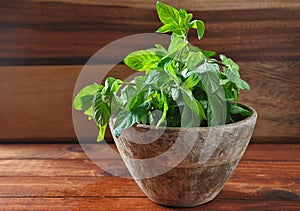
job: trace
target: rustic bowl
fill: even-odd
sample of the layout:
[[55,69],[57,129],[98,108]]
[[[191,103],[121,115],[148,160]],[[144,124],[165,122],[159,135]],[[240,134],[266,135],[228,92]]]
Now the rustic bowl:
[[[251,138],[257,118],[257,112],[252,108],[248,106],[243,106],[252,111],[252,115],[238,122],[220,126],[192,128],[175,128],[167,127],[155,129],[157,128],[147,125],[136,125],[124,131],[119,138],[114,137],[118,149],[128,169],[136,182],[150,200],[162,205],[180,207],[193,207],[210,201],[216,197],[223,187],[242,157]],[[111,118],[110,127],[113,128],[113,121]]]

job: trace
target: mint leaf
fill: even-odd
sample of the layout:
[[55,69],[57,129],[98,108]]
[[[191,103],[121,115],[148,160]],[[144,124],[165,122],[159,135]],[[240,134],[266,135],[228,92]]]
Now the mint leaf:
[[201,65],[194,71],[192,71],[192,73],[196,73],[199,76],[202,83],[207,93],[214,93],[220,86],[220,82],[218,73],[219,69],[220,68],[216,65],[205,62],[205,63]]
[[142,50],[136,51],[131,53],[125,57],[124,61],[126,65],[134,70],[139,71],[151,70],[156,69],[158,62],[162,59],[163,55],[163,54],[160,50],[154,49],[149,49],[147,50]]
[[99,127],[103,126],[108,123],[111,113],[110,108],[107,103],[103,101],[102,97],[102,93],[100,92],[98,92],[95,97],[94,100],[93,106],[94,110],[94,119]]
[[163,24],[170,24],[176,26],[178,26],[179,20],[179,11],[176,9],[168,5],[158,1],[156,4],[156,8],[159,18]]
[[241,114],[243,116],[249,116],[253,113],[252,112],[241,107],[237,105],[234,105],[230,104],[230,113],[235,114]]
[[137,116],[132,114],[130,111],[124,110],[117,115],[114,126],[113,132],[116,137],[119,137],[123,131],[134,125],[137,121]]
[[91,107],[93,100],[93,99],[97,92],[103,88],[103,85],[93,84],[85,87],[78,93],[74,99],[73,104],[74,109],[79,110],[86,110]]
[[155,44],[155,47],[159,50],[165,53],[168,51],[160,44]]
[[156,30],[156,32],[161,33],[165,33],[175,31],[179,30],[178,29],[177,27],[171,24],[168,24],[164,25],[160,27]]
[[177,55],[179,55],[181,50],[185,47],[188,43],[184,41],[180,38],[176,37],[173,38],[171,42],[168,49],[168,53],[163,57],[162,57],[157,66],[162,67],[176,59],[175,59]]
[[159,85],[163,85],[164,84],[170,80],[170,78],[166,72],[164,71],[155,71],[155,70],[151,72],[146,76],[145,84],[149,84],[158,83]]
[[174,101],[176,101],[178,99],[179,95],[179,89],[177,87],[173,87],[172,89],[171,87],[171,96]]
[[212,51],[207,51],[201,50],[204,55],[209,58],[215,56],[216,54],[216,52]]
[[190,27],[196,29],[197,29],[198,39],[200,40],[204,35],[205,25],[204,27],[204,22],[200,20],[195,20],[191,22],[190,23]]
[[183,9],[181,9],[179,10],[180,22],[180,26],[182,26],[182,28],[187,28],[189,27],[189,23],[191,20],[193,16],[191,13],[187,13],[187,11]]
[[240,78],[239,70],[239,66],[231,59],[226,57],[225,55],[221,54],[220,57],[221,61],[222,59],[222,64],[224,64],[225,65],[224,70],[224,72],[228,79],[232,82],[236,84],[239,89],[251,90],[248,84],[248,83]]
[[125,108],[130,111],[134,108],[143,103],[144,101],[145,103],[145,95],[147,94],[147,90],[143,90],[143,91],[136,90],[136,92],[132,94],[134,95],[128,96],[129,98],[128,97],[128,102]]
[[188,68],[192,69],[196,67],[206,58],[204,54],[201,52],[195,53],[197,52],[189,52],[189,53],[186,59],[186,63],[185,63]]
[[196,113],[191,110],[189,106],[185,105],[184,105],[182,110],[181,113],[181,127],[199,127],[200,124],[199,117]]
[[167,98],[165,94],[163,93],[162,92],[160,101],[163,102],[163,112],[162,116],[158,122],[156,126],[157,129],[165,120],[167,115],[167,112],[169,108],[167,101]]
[[222,88],[218,88],[213,94],[209,93],[207,95],[208,99],[207,118],[208,122],[208,126],[224,125],[226,122],[227,111],[225,98],[223,89]]
[[187,79],[186,79],[184,83],[187,88],[191,89],[197,85],[200,81],[200,78],[195,74],[190,75]]
[[114,96],[114,92],[115,94],[118,90],[122,81],[118,79],[116,79],[112,77],[108,77],[105,82],[105,85],[103,91],[102,91],[104,98],[108,98],[106,99],[107,103],[108,101],[109,103]]
[[99,127],[99,131],[97,139],[97,142],[100,142],[104,140],[105,132],[106,132],[107,124],[104,125]]
[[194,97],[192,93],[189,89],[182,87],[180,89],[183,99],[183,102],[194,112],[200,117],[205,120],[206,118],[206,116],[204,110],[202,106]]
[[171,54],[175,52],[179,52],[183,47],[185,47],[188,43],[185,41],[180,37],[176,36],[172,36],[171,41],[168,48],[168,54]]
[[148,110],[149,112],[152,106],[152,104],[150,100],[148,100],[146,101],[141,104],[137,106],[132,109],[132,113],[133,115],[137,115],[137,117],[139,120],[144,119],[142,118],[146,115],[147,117]]

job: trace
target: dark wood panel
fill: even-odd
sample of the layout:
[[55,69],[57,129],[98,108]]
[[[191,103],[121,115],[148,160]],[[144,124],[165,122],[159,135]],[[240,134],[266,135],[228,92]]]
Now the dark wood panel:
[[[36,141],[43,139],[56,139],[60,138],[69,139],[75,139],[75,135],[72,123],[72,96],[76,80],[83,66],[20,66],[16,67],[0,67],[0,98],[4,99],[1,104],[0,140],[5,141],[12,139],[36,139]],[[263,142],[299,141],[300,137],[300,117],[299,111],[300,107],[299,94],[299,76],[298,71],[300,67],[300,62],[266,62],[240,62],[242,77],[249,81],[252,89],[248,92],[242,92],[240,101],[248,104],[257,109],[259,116],[257,125],[254,134],[254,141]],[[107,75],[124,79],[134,72],[123,65],[118,65]],[[80,112],[76,112],[77,117],[81,119],[83,126],[91,127],[86,136],[96,136],[96,129],[93,122],[87,121],[85,117]],[[86,76],[86,84],[100,80],[98,76],[93,70],[93,68],[98,72],[109,67],[102,64],[102,66],[93,66],[91,73]],[[111,139],[109,133],[106,138]]]
[[[72,97],[75,84],[78,76],[83,66],[50,66],[24,67],[19,67],[4,67],[0,68],[0,98],[4,99],[0,107],[1,108],[0,137],[1,140],[14,139],[30,139],[34,142],[34,139],[46,139],[65,138],[62,140],[71,139],[75,139],[75,134],[72,121]],[[117,66],[106,76],[112,76],[124,79],[133,72],[124,66]],[[94,71],[98,72],[108,67],[103,65],[101,66],[94,66],[90,74],[88,73],[85,81],[90,84],[98,81]],[[79,116],[82,120],[83,124],[92,127],[91,132],[96,131],[93,122],[87,121],[84,115]]]
[[[105,1],[101,3],[97,1],[13,1],[3,0],[0,7],[0,58],[0,65],[47,64],[75,64],[83,63],[99,49],[110,42],[128,35],[139,33],[154,32],[160,24],[154,10],[156,4],[142,1],[133,2],[127,1],[119,1],[114,3],[110,1]],[[198,1],[194,1],[190,3],[174,3],[179,7],[187,7],[194,13],[194,17],[203,19],[206,23],[206,37],[199,43],[203,48],[220,52],[226,52],[235,59],[242,61],[255,60],[259,61],[270,60],[274,61],[299,60],[300,31],[299,27],[300,23],[299,3],[292,1],[286,1],[274,2],[266,0],[256,4],[234,1],[225,4],[220,1],[216,1],[212,4]],[[140,45],[142,49],[143,43],[130,43],[130,45]],[[118,55],[118,50],[109,55]],[[231,7],[228,5],[236,5]]]
[[[194,9],[199,10],[227,10],[256,9],[271,8],[275,9],[294,8],[300,8],[300,3],[296,1],[292,0],[252,0],[250,5],[249,1],[243,0],[228,0],[225,2],[221,0],[192,0],[184,2],[179,1],[167,0],[162,1],[167,4],[173,5],[173,6],[178,8],[183,7],[190,10]],[[95,0],[54,0],[59,2],[70,3],[94,5],[123,7],[144,8],[152,9],[157,0],[146,0],[148,1],[140,0],[132,0],[128,1],[124,0],[120,1],[121,0],[103,0],[99,1]],[[47,2],[50,0],[35,0],[41,2]]]

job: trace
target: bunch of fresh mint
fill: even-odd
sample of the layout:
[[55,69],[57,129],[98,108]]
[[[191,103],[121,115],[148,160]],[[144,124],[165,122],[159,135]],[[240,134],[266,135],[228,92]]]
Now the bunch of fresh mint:
[[113,133],[118,137],[122,131],[136,124],[149,124],[158,127],[162,126],[177,127],[188,127],[211,126],[234,122],[232,115],[237,114],[244,116],[250,116],[251,112],[238,105],[238,95],[241,89],[249,90],[249,84],[240,78],[238,65],[232,60],[224,55],[220,55],[220,62],[214,58],[216,52],[205,51],[188,43],[187,35],[190,29],[196,29],[200,40],[204,34],[204,23],[200,20],[192,20],[193,15],[182,9],[178,10],[161,2],[157,2],[156,7],[159,18],[163,24],[156,32],[163,33],[172,32],[171,41],[167,49],[157,43],[154,48],[132,52],[124,60],[125,64],[136,71],[145,71],[145,75],[135,77],[131,82],[126,82],[110,77],[106,79],[105,85],[93,84],[82,89],[74,99],[74,108],[78,110],[84,110],[89,119],[93,119],[99,127],[98,141],[103,140],[107,125],[111,116],[115,118]]

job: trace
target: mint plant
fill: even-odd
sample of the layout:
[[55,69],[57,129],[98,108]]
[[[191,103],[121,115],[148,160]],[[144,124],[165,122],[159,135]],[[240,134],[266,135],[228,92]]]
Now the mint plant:
[[93,119],[99,128],[98,142],[103,140],[106,128],[111,117],[115,118],[113,133],[117,138],[126,129],[136,124],[147,124],[159,127],[165,126],[172,127],[192,127],[211,126],[235,122],[235,116],[248,116],[252,113],[238,104],[238,95],[241,89],[249,90],[249,84],[240,78],[239,67],[234,61],[223,54],[219,55],[220,61],[215,58],[216,53],[211,51],[205,51],[188,43],[188,33],[190,29],[196,29],[199,41],[203,36],[205,27],[202,20],[192,20],[193,15],[182,8],[178,10],[161,2],[157,2],[156,7],[159,19],[164,24],[155,32],[162,33],[171,33],[170,45],[166,48],[159,44],[150,49],[135,51],[126,56],[124,63],[135,71],[143,71],[145,75],[136,77],[128,82],[111,77],[107,78],[104,85],[98,84],[88,85],[79,92],[73,102],[74,109],[83,110],[90,120]]

